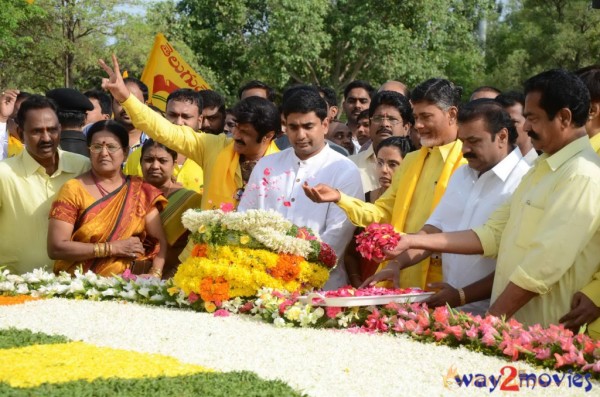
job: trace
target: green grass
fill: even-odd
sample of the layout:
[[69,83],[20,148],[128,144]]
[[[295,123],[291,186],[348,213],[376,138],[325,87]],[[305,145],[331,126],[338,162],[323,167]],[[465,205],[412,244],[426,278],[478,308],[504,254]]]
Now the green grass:
[[0,329],[0,349],[4,349],[22,347],[31,345],[48,344],[65,343],[69,341],[66,337],[58,335],[53,336],[42,333],[35,333],[29,330],[24,330],[13,328],[7,329]]
[[80,397],[147,396],[164,397],[168,396],[187,397],[197,396],[218,397],[266,397],[305,396],[294,390],[282,381],[267,381],[250,372],[231,372],[229,373],[203,373],[187,376],[138,379],[100,379],[92,382],[78,381],[59,384],[46,384],[33,388],[14,388],[4,383],[0,383],[0,396],[29,397],[41,396],[46,397],[52,397],[75,396]]

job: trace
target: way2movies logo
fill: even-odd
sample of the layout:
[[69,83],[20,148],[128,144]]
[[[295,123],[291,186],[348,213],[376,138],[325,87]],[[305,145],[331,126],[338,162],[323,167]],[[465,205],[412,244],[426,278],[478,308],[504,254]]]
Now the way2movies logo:
[[445,388],[454,389],[468,388],[489,389],[490,393],[497,390],[502,391],[511,391],[532,390],[536,388],[573,388],[582,389],[589,393],[592,389],[591,374],[587,373],[586,374],[574,373],[570,371],[563,373],[556,373],[552,374],[548,373],[529,373],[523,370],[518,370],[515,366],[509,365],[502,367],[497,375],[486,375],[481,373],[459,374],[455,365],[448,369],[447,374],[443,376],[443,383]]

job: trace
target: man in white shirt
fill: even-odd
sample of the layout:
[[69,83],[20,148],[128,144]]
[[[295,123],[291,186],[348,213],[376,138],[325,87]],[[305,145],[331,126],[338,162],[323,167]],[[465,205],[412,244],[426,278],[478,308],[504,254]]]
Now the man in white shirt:
[[530,137],[524,129],[525,119],[523,115],[523,110],[525,101],[525,97],[522,93],[515,91],[511,91],[498,95],[495,99],[507,112],[515,125],[518,135],[516,144],[521,152],[525,161],[531,166],[537,158],[538,154],[533,146]]
[[296,225],[309,227],[334,249],[338,258],[338,265],[331,273],[324,289],[335,289],[348,284],[348,279],[343,260],[343,254],[348,243],[352,237],[354,227],[340,208],[333,203],[318,205],[312,202],[304,193],[302,187],[306,183],[313,184],[324,183],[333,186],[357,198],[364,199],[359,172],[355,165],[345,157],[331,149],[324,139],[328,130],[327,105],[316,90],[310,87],[294,87],[295,92],[283,103],[283,111],[287,128],[287,133],[292,147],[261,159],[256,165],[246,186],[244,194],[238,207],[238,212],[250,209],[274,209]]
[[[455,231],[469,229],[484,224],[495,209],[510,197],[520,182],[523,175],[529,170],[529,166],[516,146],[517,132],[509,114],[497,103],[488,99],[481,99],[470,102],[460,109],[458,116],[458,136],[463,142],[463,157],[468,160],[468,165],[463,165],[452,176],[444,195],[435,210],[419,233],[424,234]],[[441,254],[443,275],[442,291],[429,301],[435,305],[448,303],[465,311],[483,315],[488,309],[492,283],[487,283],[477,297],[471,296],[468,305],[462,288],[488,276],[494,272],[496,263],[495,258],[486,258],[480,255],[445,254]],[[378,280],[390,279],[398,282],[397,272],[402,268],[415,264],[433,253],[423,250],[409,250],[387,266],[385,270],[372,277],[366,283]],[[476,298],[486,297],[481,300]]]

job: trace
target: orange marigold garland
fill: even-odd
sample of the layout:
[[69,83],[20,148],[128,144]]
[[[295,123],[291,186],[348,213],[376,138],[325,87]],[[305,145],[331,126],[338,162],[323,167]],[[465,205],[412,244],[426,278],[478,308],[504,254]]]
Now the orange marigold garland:
[[274,277],[288,282],[297,278],[300,273],[300,264],[303,260],[303,258],[299,256],[288,254],[279,254],[276,266],[270,270],[270,274]]
[[191,254],[192,257],[206,257],[208,249],[207,244],[195,244],[193,248]]
[[200,296],[203,301],[208,301],[213,302],[220,301],[224,301],[229,299],[229,284],[227,280],[220,276],[215,279],[211,277],[207,277],[203,278],[200,284]]

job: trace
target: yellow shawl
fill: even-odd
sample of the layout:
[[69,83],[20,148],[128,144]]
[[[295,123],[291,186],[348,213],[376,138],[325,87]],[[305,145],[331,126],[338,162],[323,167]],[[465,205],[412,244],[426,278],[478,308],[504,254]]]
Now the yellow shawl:
[[[409,211],[413,197],[427,157],[430,149],[423,147],[419,151],[408,164],[402,164],[406,167],[402,182],[398,185],[402,190],[397,193],[393,211],[393,226],[400,231],[405,231],[406,221],[409,215]],[[440,260],[434,260],[435,266],[430,266],[431,260],[428,258],[418,264],[402,271],[400,275],[400,284],[402,288],[413,287],[425,288],[426,284],[433,282],[442,282],[442,269]],[[451,148],[444,163],[441,174],[439,176],[434,191],[434,195],[429,213],[431,214],[439,202],[445,191],[451,176],[457,168],[464,164],[462,154],[462,142],[457,140]],[[378,271],[385,267],[385,263],[379,266]]]
[[[243,187],[241,178],[241,173],[239,161],[239,154],[234,149],[234,142],[232,141],[220,152],[215,163],[210,180],[204,191],[205,199],[202,204],[202,210],[219,208],[221,204],[228,203],[233,204],[235,208],[240,202],[234,197],[237,191]],[[279,151],[273,139],[264,154],[265,156]]]

